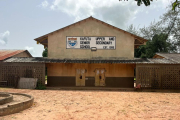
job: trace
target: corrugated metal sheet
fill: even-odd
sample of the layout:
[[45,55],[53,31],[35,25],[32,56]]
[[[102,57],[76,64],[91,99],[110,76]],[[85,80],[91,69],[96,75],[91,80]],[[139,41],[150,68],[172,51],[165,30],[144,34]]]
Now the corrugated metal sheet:
[[151,61],[149,62],[156,64],[154,63],[161,64],[176,64],[178,63],[171,60],[164,58],[165,59],[157,58],[152,58],[147,60]]
[[152,59],[154,58],[149,59],[145,59],[137,58],[129,60],[124,59],[123,61],[123,59],[117,60],[95,60],[89,59],[91,60],[85,59],[54,59],[39,57],[36,57],[32,58],[10,58],[4,61],[4,62],[8,62],[25,63],[118,63],[135,64],[178,64],[180,63],[163,58],[165,59]]
[[0,50],[0,60],[3,60],[13,56],[20,53],[26,51],[24,50]]
[[180,53],[156,53],[156,54],[165,58],[171,60],[175,62],[180,63]]
[[91,60],[85,59],[54,59],[39,57],[35,57],[33,58],[10,58],[4,61],[5,62],[18,62],[22,63],[23,62],[28,63],[26,62],[35,63],[143,63],[150,62],[146,59],[140,59],[124,60],[95,60],[89,59]]

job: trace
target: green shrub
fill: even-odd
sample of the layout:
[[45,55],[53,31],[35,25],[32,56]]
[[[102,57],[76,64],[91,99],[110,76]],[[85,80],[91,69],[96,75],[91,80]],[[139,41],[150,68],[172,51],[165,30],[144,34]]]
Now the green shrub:
[[38,79],[36,89],[43,90],[47,88],[45,87],[47,86],[43,85]]

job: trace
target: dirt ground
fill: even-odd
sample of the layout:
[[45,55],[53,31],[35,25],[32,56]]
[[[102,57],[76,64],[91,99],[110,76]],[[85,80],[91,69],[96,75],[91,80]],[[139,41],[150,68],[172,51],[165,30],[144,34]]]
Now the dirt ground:
[[80,90],[82,91],[68,90],[26,90],[18,89],[0,88],[0,92],[12,92],[25,93],[34,96],[34,105],[30,108],[19,113],[14,114],[2,117],[0,117],[0,120],[95,120],[127,120],[125,119],[136,120],[148,119],[155,120],[180,120],[180,93],[170,93],[148,92],[127,92],[115,91],[117,92],[109,91],[86,91]]

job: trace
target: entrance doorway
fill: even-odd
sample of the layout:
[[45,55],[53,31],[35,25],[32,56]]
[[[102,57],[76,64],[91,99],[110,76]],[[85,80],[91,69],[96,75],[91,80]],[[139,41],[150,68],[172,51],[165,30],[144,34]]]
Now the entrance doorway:
[[95,86],[106,86],[105,83],[105,69],[103,68],[97,68],[99,69],[95,69]]
[[85,69],[76,69],[76,86],[85,86]]

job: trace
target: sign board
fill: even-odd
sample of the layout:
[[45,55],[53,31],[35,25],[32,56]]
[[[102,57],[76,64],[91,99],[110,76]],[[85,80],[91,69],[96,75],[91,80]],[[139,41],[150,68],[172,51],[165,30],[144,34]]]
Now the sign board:
[[102,37],[83,37],[85,36],[81,37],[68,37],[67,35],[66,40],[66,48],[69,49],[89,49],[93,48],[102,49],[117,49],[115,48],[116,46],[116,37],[114,36],[104,37],[100,36]]

